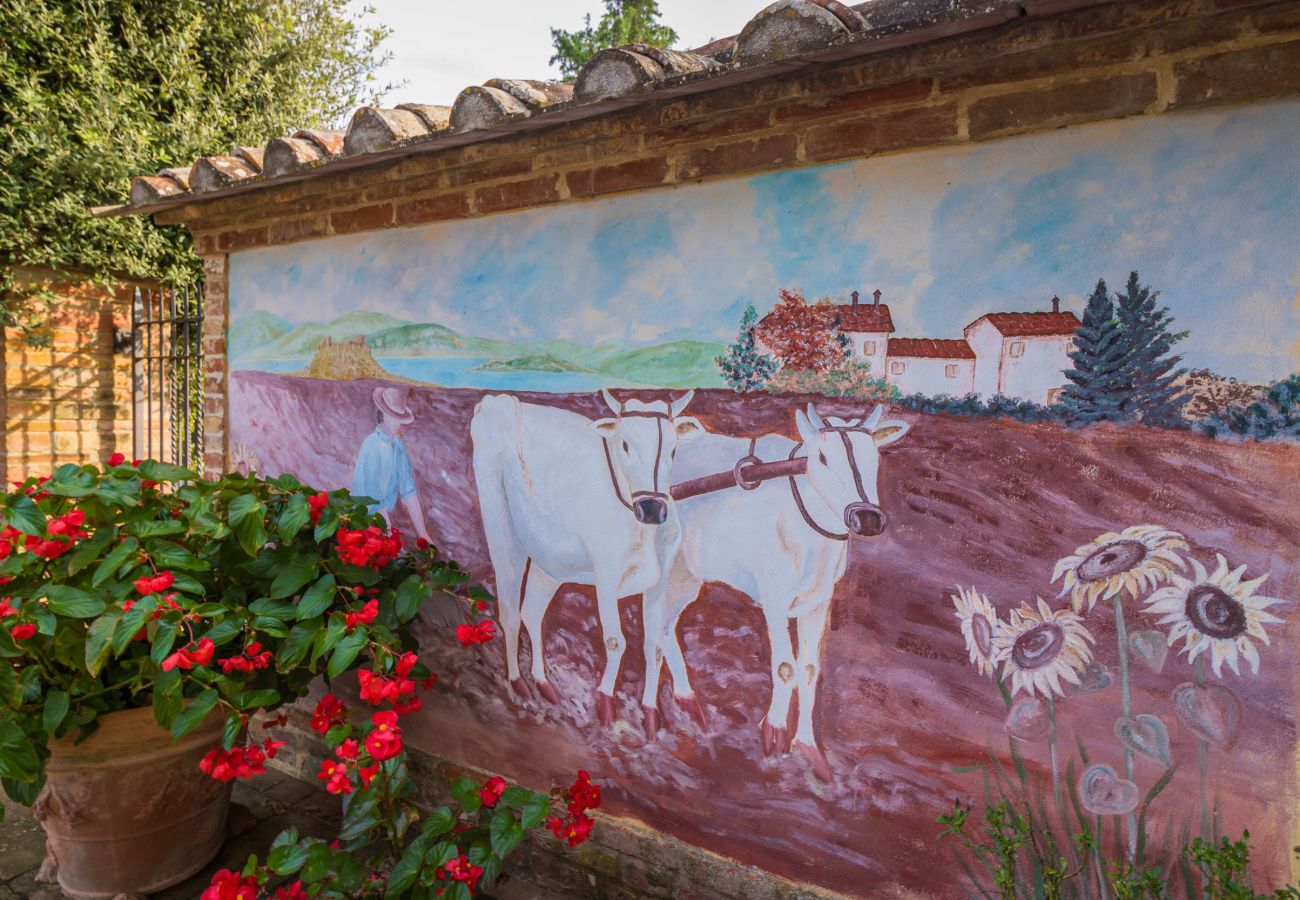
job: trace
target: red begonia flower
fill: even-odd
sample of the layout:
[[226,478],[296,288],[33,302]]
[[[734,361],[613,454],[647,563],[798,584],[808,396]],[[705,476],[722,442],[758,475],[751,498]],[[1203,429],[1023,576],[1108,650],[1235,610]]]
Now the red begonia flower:
[[499,776],[494,776],[487,781],[479,792],[479,796],[484,807],[492,808],[496,805],[507,786],[505,779]]
[[10,632],[13,639],[21,641],[28,640],[36,634],[37,628],[35,624],[31,623],[21,623],[13,627]]

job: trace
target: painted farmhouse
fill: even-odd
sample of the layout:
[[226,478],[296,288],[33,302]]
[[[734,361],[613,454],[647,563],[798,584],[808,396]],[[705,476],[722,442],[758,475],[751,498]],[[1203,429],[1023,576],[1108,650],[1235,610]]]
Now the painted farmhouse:
[[[1053,297],[1051,312],[997,312],[985,314],[964,328],[961,339],[905,338],[892,336],[895,330],[888,304],[881,303],[881,290],[873,291],[873,303],[862,303],[855,289],[848,304],[836,304],[840,330],[848,341],[851,357],[869,364],[872,373],[880,375],[903,394],[915,393],[961,397],[973,393],[985,398],[997,395],[1044,404],[1054,403],[1067,382],[1063,372],[1072,368],[1073,334],[1081,323],[1074,313],[1060,310],[1059,298]],[[758,328],[759,342],[765,318]]]

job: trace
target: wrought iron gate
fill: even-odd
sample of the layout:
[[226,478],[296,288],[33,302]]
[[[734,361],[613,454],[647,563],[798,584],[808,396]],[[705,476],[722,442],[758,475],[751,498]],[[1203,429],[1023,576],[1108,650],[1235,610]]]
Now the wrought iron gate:
[[132,383],[134,418],[134,457],[160,460],[200,471],[202,466],[203,416],[202,290],[196,287],[136,288],[132,314]]

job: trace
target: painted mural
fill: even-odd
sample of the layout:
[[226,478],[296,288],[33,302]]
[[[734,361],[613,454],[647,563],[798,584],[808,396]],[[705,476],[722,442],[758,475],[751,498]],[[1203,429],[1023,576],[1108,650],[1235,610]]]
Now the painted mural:
[[403,532],[435,541],[495,591],[498,636],[467,654],[445,628],[431,628],[423,655],[456,690],[428,703],[407,728],[417,745],[539,783],[580,763],[605,780],[612,809],[767,870],[861,896],[997,894],[982,840],[994,825],[1022,838],[1021,875],[1031,883],[1068,873],[1065,896],[1111,896],[1109,883],[1160,865],[1176,887],[1193,878],[1186,844],[1249,830],[1257,887],[1284,882],[1294,830],[1300,497],[1300,103],[1283,104],[1110,123],[1020,139],[820,167],[480,219],[240,252],[231,258],[231,441],[235,465],[364,494]]

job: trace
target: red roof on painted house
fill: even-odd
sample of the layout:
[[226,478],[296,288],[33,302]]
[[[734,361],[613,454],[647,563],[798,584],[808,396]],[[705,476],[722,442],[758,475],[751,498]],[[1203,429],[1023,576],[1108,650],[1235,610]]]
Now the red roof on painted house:
[[860,303],[856,305],[850,304],[841,304],[836,306],[840,319],[840,330],[846,332],[875,332],[892,333],[894,329],[888,305]]
[[965,330],[967,332],[981,321],[987,320],[1003,335],[1009,337],[1070,335],[1080,326],[1080,322],[1073,312],[1012,312],[1010,313],[989,313],[972,322]]
[[887,352],[889,357],[961,359],[976,359],[975,354],[966,341],[957,339],[896,338],[889,340]]

